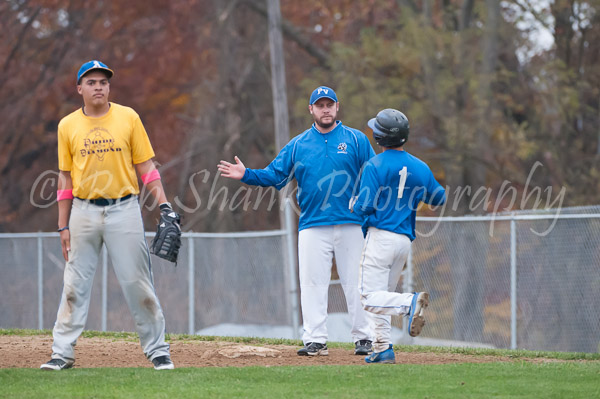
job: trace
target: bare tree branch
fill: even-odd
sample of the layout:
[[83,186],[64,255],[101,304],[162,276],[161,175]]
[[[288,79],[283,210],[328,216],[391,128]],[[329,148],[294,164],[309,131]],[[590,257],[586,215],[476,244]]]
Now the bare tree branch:
[[530,13],[543,27],[547,29],[552,31],[554,27],[547,23],[545,19],[537,12],[529,2],[524,2],[525,4],[518,0],[514,0],[514,4],[519,7],[522,11],[526,13]]
[[[3,70],[6,73],[11,62],[20,47],[27,32],[35,20],[41,9],[41,7],[38,7],[29,18],[23,27],[16,42],[4,63]],[[2,82],[0,82],[0,86],[2,86]]]
[[[317,60],[321,66],[327,69],[331,69],[327,62],[329,58],[329,54],[321,48],[315,45],[292,24],[288,21],[282,18],[281,23],[283,33],[286,37],[295,42],[309,54]],[[247,6],[252,10],[266,18],[268,17],[267,8],[255,1],[249,1],[247,0],[240,3]]]

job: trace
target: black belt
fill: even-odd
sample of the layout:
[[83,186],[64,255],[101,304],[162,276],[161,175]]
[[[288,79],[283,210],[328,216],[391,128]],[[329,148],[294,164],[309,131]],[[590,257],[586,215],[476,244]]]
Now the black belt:
[[107,206],[115,204],[126,200],[132,197],[133,195],[134,194],[130,194],[123,197],[116,199],[99,198],[95,199],[84,199],[77,197],[76,198],[89,203],[93,205],[100,206]]

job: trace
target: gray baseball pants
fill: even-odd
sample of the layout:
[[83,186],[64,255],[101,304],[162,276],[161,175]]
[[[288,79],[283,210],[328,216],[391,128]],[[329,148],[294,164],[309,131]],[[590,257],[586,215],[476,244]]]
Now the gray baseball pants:
[[145,239],[140,207],[136,196],[121,203],[106,206],[97,206],[75,198],[73,202],[69,224],[71,236],[71,249],[68,255],[69,259],[65,266],[63,291],[53,332],[52,358],[59,358],[72,363],[75,358],[74,347],[86,324],[93,280],[102,246],[105,244],[128,306],[133,316],[144,354],[151,360],[157,357],[169,354],[169,344],[165,342],[165,319],[153,285],[153,279],[148,248]]

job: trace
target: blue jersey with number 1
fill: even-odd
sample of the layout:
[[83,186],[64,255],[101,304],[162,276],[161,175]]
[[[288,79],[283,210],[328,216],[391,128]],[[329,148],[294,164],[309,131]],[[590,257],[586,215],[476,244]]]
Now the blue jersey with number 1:
[[415,230],[416,211],[420,201],[433,205],[442,205],[446,199],[445,190],[436,180],[427,164],[405,151],[387,150],[368,161],[364,169],[361,179],[359,195],[353,206],[353,212],[361,216],[367,216],[366,227],[370,226],[408,236],[412,240],[416,239]]

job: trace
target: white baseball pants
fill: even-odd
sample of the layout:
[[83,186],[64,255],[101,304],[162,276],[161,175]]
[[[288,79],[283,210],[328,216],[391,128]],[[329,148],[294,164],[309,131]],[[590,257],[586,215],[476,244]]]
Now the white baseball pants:
[[65,266],[63,291],[53,332],[54,341],[52,358],[60,358],[66,361],[74,361],[75,357],[74,349],[77,340],[84,328],[87,318],[94,275],[103,243],[106,247],[129,308],[134,318],[143,351],[150,360],[163,355],[169,355],[169,345],[165,341],[165,319],[154,289],[149,252],[145,239],[140,207],[136,196],[121,203],[108,206],[96,206],[75,198],[73,202],[69,224],[71,236],[69,258]]
[[368,311],[368,319],[374,336],[373,347],[375,352],[380,352],[386,350],[392,342],[391,337],[391,315],[407,315],[410,309],[414,293],[399,293],[395,292],[396,287],[407,260],[411,245],[411,240],[405,235],[375,228],[369,227],[365,242],[359,270],[359,288],[362,306]]
[[304,330],[303,339],[305,344],[309,342],[326,343],[328,338],[326,323],[327,317],[329,284],[331,279],[332,260],[335,255],[337,269],[346,300],[349,315],[352,321],[351,335],[354,342],[371,338],[366,312],[361,307],[358,289],[358,266],[364,241],[361,226],[354,224],[341,224],[343,225],[321,226],[304,229],[299,232],[298,244],[299,254],[299,274],[301,293],[301,304]]

